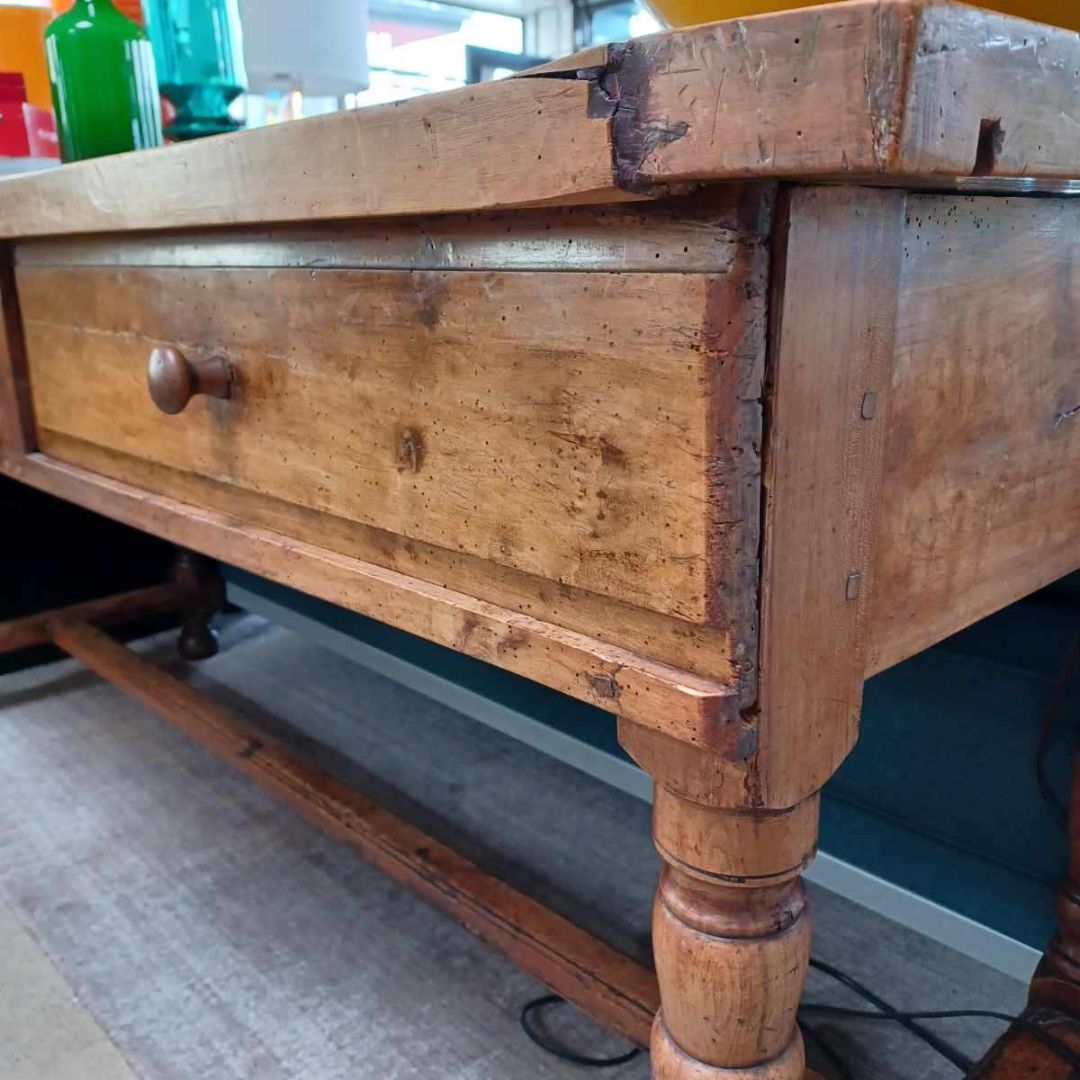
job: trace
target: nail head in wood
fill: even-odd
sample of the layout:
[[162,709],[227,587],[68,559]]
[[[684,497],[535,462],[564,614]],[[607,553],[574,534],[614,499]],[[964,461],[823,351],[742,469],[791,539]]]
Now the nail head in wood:
[[854,572],[848,575],[846,583],[846,599],[850,601],[858,598],[861,587],[861,574],[858,572]]

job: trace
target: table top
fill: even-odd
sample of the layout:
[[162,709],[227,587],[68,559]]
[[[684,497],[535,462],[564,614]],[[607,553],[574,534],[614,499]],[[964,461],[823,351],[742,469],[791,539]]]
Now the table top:
[[598,46],[508,80],[150,151],[90,161],[0,183],[0,238],[487,210],[500,207],[612,202],[668,195],[702,182],[742,178],[837,179],[912,187],[1080,191],[1080,37],[1076,33],[941,0],[847,0],[843,2],[660,33],[622,45]]

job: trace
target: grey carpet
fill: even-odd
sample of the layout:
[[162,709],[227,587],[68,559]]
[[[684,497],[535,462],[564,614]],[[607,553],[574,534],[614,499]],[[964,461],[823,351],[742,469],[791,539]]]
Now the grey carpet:
[[[148,1080],[351,1080],[442,1077],[484,1080],[541,1080],[591,1074],[552,1059],[523,1038],[517,1019],[520,1006],[543,989],[444,917],[329,840],[179,734],[71,661],[0,679],[0,891],[140,1075]],[[170,634],[139,643],[143,651],[298,744],[435,835],[626,949],[644,956],[656,861],[648,838],[648,807],[466,718],[250,616],[229,623],[221,655],[195,669],[174,662]],[[815,952],[874,986],[899,1007],[1019,1009],[1023,986],[826,892],[814,891]],[[860,1080],[930,1080],[959,1073],[894,1025],[827,1026]],[[1000,1029],[993,1022],[951,1021],[938,1028],[958,1045],[977,1055]],[[567,1014],[553,1023],[580,1048],[600,1053],[620,1046],[586,1021]],[[858,1004],[824,979],[812,974],[808,998]],[[646,1060],[602,1074],[620,1080],[648,1077]]]

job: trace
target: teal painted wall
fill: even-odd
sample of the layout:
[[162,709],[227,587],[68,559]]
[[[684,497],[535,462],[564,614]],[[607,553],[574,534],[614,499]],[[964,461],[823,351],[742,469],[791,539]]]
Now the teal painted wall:
[[[1036,947],[1043,948],[1053,928],[1052,893],[1064,870],[1067,853],[1066,836],[1038,795],[1034,767],[1038,731],[1072,643],[1080,629],[1080,576],[1075,576],[985,620],[867,682],[859,744],[829,785],[823,813],[822,848]],[[1074,670],[1061,698],[1046,765],[1055,789],[1066,800],[1080,714],[1080,670]]]

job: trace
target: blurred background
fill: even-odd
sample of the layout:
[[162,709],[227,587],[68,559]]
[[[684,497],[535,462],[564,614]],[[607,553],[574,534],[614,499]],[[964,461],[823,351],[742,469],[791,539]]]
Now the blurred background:
[[[623,40],[657,30],[661,25],[639,0],[474,0],[453,3],[413,0],[0,0],[0,172],[24,171],[65,160],[157,144],[161,139],[153,125],[131,145],[84,150],[63,146],[63,125],[78,123],[77,106],[101,84],[97,58],[92,82],[80,87],[74,61],[63,53],[81,30],[83,46],[93,38],[96,57],[104,54],[101,37],[111,7],[142,28],[152,44],[157,78],[150,94],[162,94],[165,141],[393,101],[506,76],[536,63],[593,44]],[[177,122],[176,113],[187,105],[203,109],[198,123]],[[67,19],[72,29],[58,35],[54,19]],[[57,93],[74,101],[70,117]],[[55,43],[52,62],[46,42],[51,34]]]

